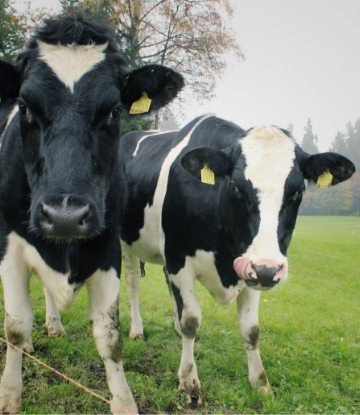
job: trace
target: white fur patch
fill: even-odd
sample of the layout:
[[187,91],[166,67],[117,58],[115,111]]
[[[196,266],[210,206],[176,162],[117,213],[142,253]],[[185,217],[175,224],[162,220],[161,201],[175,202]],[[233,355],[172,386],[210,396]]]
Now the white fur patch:
[[197,250],[194,257],[191,258],[187,257],[187,261],[191,262],[196,272],[197,278],[202,285],[208,289],[213,298],[221,304],[226,305],[232,303],[239,293],[245,286],[245,282],[239,278],[238,284],[235,286],[231,286],[228,288],[224,287],[215,265],[214,253],[201,250]]
[[75,82],[79,81],[83,75],[90,71],[99,63],[105,59],[104,50],[107,48],[108,44],[97,45],[91,44],[93,45],[53,45],[38,41],[40,57],[41,60],[47,63],[60,80],[73,91]]
[[277,237],[278,221],[279,214],[283,201],[285,182],[294,164],[295,154],[295,143],[285,134],[278,128],[271,126],[254,128],[247,136],[240,140],[242,151],[246,159],[245,178],[251,181],[253,186],[258,190],[259,205],[260,213],[260,225],[258,234],[254,239],[251,245],[243,256],[248,258],[253,261],[263,258],[276,260],[280,264],[284,263],[287,264],[286,258],[281,254]]
[[138,142],[136,147],[132,155],[134,158],[137,155],[140,145],[143,141],[149,137],[150,137],[154,135],[160,135],[165,134],[170,132],[172,131],[159,132],[155,130],[153,131],[146,131],[149,133],[157,133],[155,134],[151,134],[143,136]]
[[183,149],[187,146],[194,131],[205,119],[211,116],[211,114],[200,119],[192,129],[177,146],[171,149],[164,162],[161,168],[153,200],[153,206],[146,205],[144,212],[144,226],[140,231],[140,238],[130,246],[133,251],[142,261],[165,265],[165,260],[164,252],[165,246],[165,237],[161,223],[161,219],[163,204],[167,189],[169,173],[172,164]]
[[[16,233],[12,232],[8,237],[8,247],[3,262],[10,264],[13,263],[24,263],[28,270],[28,276],[34,271],[47,289],[52,297],[52,298],[57,309],[63,310],[71,306],[78,292],[79,284],[68,284],[68,278],[69,274],[63,274],[55,271],[47,265],[38,252],[34,247]],[[7,273],[3,268],[3,263],[1,263],[1,273]]]

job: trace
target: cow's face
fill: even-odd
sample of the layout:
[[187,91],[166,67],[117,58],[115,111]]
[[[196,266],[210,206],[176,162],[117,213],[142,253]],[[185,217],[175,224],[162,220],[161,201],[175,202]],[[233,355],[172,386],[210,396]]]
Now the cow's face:
[[322,173],[329,171],[333,176],[333,185],[351,177],[356,167],[346,158],[334,153],[326,153],[310,156],[299,148],[291,137],[283,130],[269,126],[250,130],[244,137],[240,139],[238,144],[223,151],[207,148],[193,150],[183,156],[182,165],[188,171],[198,177],[198,172],[206,163],[218,179],[222,213],[227,222],[226,227],[232,236],[229,245],[234,247],[234,268],[239,277],[244,280],[249,287],[259,290],[268,290],[287,278],[288,270],[287,251],[295,225],[299,207],[305,190],[305,179],[315,182]]
[[147,92],[152,101],[152,110],[161,107],[174,97],[183,84],[181,76],[168,68],[157,66],[146,67],[127,73],[124,61],[111,44],[52,44],[37,40],[36,45],[22,54],[12,74],[16,73],[19,87],[17,111],[19,115],[25,167],[31,192],[30,227],[36,234],[62,239],[94,236],[104,228],[108,193],[111,185],[116,189],[116,170],[119,170],[118,157],[120,130],[120,117],[122,110],[128,111],[132,103],[140,98],[143,92]]

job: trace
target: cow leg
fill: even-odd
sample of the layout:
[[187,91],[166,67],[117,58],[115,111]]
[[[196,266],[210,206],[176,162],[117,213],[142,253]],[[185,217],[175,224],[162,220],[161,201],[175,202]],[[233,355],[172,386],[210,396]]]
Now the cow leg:
[[185,391],[185,399],[188,404],[192,404],[192,397],[199,399],[197,404],[202,404],[202,398],[201,385],[198,376],[196,364],[194,358],[194,345],[195,339],[201,324],[201,310],[195,292],[195,274],[190,272],[184,268],[176,275],[168,274],[171,288],[175,299],[180,325],[180,329],[183,341],[181,362],[178,374],[180,382],[179,389]]
[[258,311],[260,295],[260,291],[256,291],[245,286],[237,298],[238,318],[240,330],[242,336],[247,346],[248,363],[249,371],[249,383],[261,393],[269,393],[271,390],[261,359],[258,345],[259,335],[259,326]]
[[181,336],[183,336],[182,335],[179,318],[178,314],[176,301],[174,295],[172,287],[170,282],[168,273],[166,267],[164,267],[163,270],[170,295],[172,303],[173,308],[174,318],[175,329],[177,333]]
[[45,325],[47,328],[49,336],[59,337],[65,334],[65,331],[62,325],[61,320],[60,314],[57,308],[54,303],[53,298],[45,286],[44,291],[46,303],[46,320]]
[[[5,331],[6,339],[12,344],[22,350],[26,340],[31,337],[31,333],[33,321],[33,315],[30,298],[29,285],[30,275],[27,268],[21,258],[20,248],[9,245],[8,251],[2,263],[0,272],[1,274],[4,292],[5,310]],[[0,413],[8,413],[15,414],[20,413],[21,407],[22,375],[22,353],[8,345],[7,348],[6,363],[0,385]]]
[[[98,352],[104,362],[109,390],[114,404],[132,414],[138,413],[136,405],[129,387],[126,380],[122,360],[122,340],[120,331],[119,312],[119,296],[120,280],[117,275],[116,271],[112,268],[107,272],[103,271],[99,271],[87,280],[87,284],[90,306],[90,317],[93,327],[93,333]],[[115,414],[125,413],[111,405],[111,412]]]
[[132,339],[138,339],[144,338],[143,331],[143,326],[140,311],[139,295],[141,283],[141,271],[139,258],[133,254],[126,243],[121,242],[124,262],[126,270],[125,276],[130,295],[131,307],[131,325],[129,337]]

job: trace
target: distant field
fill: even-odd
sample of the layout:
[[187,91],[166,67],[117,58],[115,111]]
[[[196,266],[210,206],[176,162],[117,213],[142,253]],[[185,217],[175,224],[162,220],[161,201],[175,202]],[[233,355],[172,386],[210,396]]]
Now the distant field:
[[[289,281],[269,293],[262,293],[260,303],[261,353],[264,366],[274,393],[273,397],[261,397],[250,386],[247,380],[247,361],[245,347],[237,326],[236,304],[226,307],[217,304],[203,287],[196,285],[203,316],[199,340],[195,346],[195,356],[205,399],[203,407],[186,407],[182,394],[177,390],[178,382],[177,375],[181,353],[181,340],[173,330],[172,309],[161,267],[146,265],[147,276],[142,279],[141,301],[146,341],[132,341],[128,340],[129,326],[129,297],[124,278],[122,282],[120,311],[124,344],[124,359],[127,378],[142,413],[255,413],[268,414],[291,413],[360,414],[360,217],[299,217],[289,252],[290,274]],[[94,364],[101,362],[93,341],[88,314],[86,290],[81,291],[77,300],[70,310],[61,314],[67,336],[55,339],[47,338],[42,327],[45,317],[45,304],[40,283],[34,277],[31,284],[35,316],[33,338],[36,357],[102,395],[108,397],[105,374],[94,371]],[[109,413],[109,407],[26,358],[23,364],[23,413]],[[4,317],[3,296],[0,290],[0,335],[4,336],[3,323]],[[5,347],[0,344],[0,370],[2,374],[5,361]],[[251,407],[261,399],[257,410]]]

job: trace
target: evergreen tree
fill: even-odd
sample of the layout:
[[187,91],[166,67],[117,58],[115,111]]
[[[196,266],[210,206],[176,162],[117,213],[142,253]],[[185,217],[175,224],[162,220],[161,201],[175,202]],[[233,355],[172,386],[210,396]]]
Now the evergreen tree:
[[291,135],[293,135],[294,131],[294,127],[293,123],[290,123],[286,129],[290,132]]
[[307,122],[307,124],[305,128],[304,126],[305,132],[302,142],[301,143],[301,148],[305,151],[310,154],[314,154],[319,153],[319,151],[316,143],[317,143],[318,140],[317,135],[315,137],[312,131],[312,126],[310,117]]
[[24,43],[25,39],[25,33],[26,29],[22,23],[21,18],[16,14],[16,10],[12,6],[10,0],[0,0],[0,58],[10,62],[14,61],[17,51],[21,48]]
[[346,126],[347,131],[347,135],[348,153],[344,155],[349,157],[354,163],[358,172],[360,169],[360,119],[357,119],[355,123],[355,127],[352,126],[351,122],[349,122]]
[[335,152],[343,155],[347,155],[348,151],[348,147],[345,134],[339,131],[338,131],[333,141],[332,142],[329,150],[332,152]]

